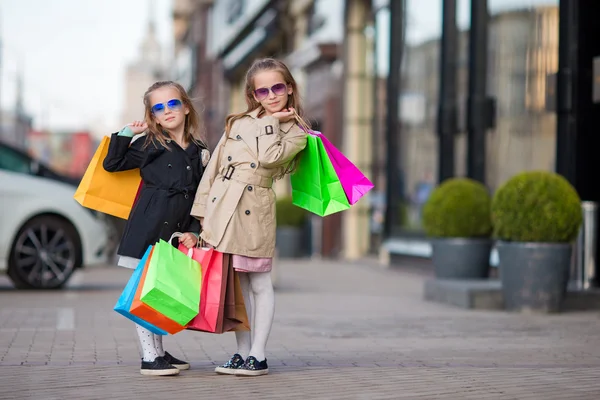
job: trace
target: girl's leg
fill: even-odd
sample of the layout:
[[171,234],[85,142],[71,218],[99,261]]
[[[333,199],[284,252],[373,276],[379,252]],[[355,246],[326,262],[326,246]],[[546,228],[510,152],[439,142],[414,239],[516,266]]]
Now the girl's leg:
[[270,272],[256,272],[252,273],[248,273],[250,282],[250,286],[254,299],[254,305],[255,309],[254,316],[254,320],[252,326],[254,330],[252,346],[248,355],[255,357],[259,362],[265,360],[265,350],[267,342],[273,322],[275,305],[274,292]]
[[[240,272],[238,274],[241,286],[247,313],[251,328],[253,323],[251,296],[249,274]],[[235,332],[238,350],[238,352],[244,360],[249,356],[252,340],[252,331],[237,331]]]
[[[250,352],[253,334],[252,331],[235,331],[238,352],[231,357],[231,359],[224,364],[215,368],[215,372],[222,374],[233,375],[244,363]],[[238,274],[248,317],[252,329],[253,327],[253,316],[252,296],[250,287],[249,274],[240,272]]]
[[155,333],[154,338],[154,340],[155,348],[157,352],[158,356],[164,357],[165,356],[165,352],[163,346],[163,336],[161,335],[156,335]]
[[167,362],[164,358],[159,356],[158,352],[155,346],[155,336],[160,336],[154,334],[143,327],[136,324],[136,327],[143,353],[143,358],[140,371],[142,375],[158,376],[175,375],[179,374],[179,369]]
[[149,362],[153,362],[159,355],[155,346],[155,335],[151,332],[141,326],[136,324],[136,328],[142,349],[143,355],[143,361]]

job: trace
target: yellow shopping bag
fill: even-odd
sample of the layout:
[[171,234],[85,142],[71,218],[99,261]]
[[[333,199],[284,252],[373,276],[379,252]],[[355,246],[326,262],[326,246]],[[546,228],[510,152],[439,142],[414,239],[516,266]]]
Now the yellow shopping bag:
[[103,162],[107,154],[110,140],[110,138],[105,136],[102,140],[91,161],[84,175],[74,196],[75,200],[85,207],[104,213],[125,219],[129,217],[130,212],[141,184],[140,170],[138,169],[127,171],[110,173],[105,170],[103,166]]

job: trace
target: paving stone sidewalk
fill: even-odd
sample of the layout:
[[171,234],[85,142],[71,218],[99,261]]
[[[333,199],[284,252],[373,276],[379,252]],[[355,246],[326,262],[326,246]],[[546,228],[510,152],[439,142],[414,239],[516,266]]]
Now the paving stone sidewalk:
[[90,268],[75,276],[67,291],[28,292],[11,290],[5,278],[0,278],[0,399],[100,399],[227,398],[288,399],[600,399],[600,315],[592,312],[545,316],[462,310],[422,301],[423,276],[413,272],[381,268],[371,264],[302,260],[278,264],[276,319],[267,350],[271,375],[255,378],[242,378],[214,375],[214,365],[224,362],[235,349],[234,334],[215,335],[187,331],[165,339],[166,350],[191,361],[192,369],[172,378],[143,377],[139,373],[139,356],[136,333],[132,323],[115,313],[112,308],[131,272],[117,267]]

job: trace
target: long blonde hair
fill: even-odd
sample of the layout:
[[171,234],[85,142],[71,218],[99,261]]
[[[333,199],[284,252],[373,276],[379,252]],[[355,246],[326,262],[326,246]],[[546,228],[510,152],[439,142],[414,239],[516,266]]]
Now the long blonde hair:
[[[228,135],[235,121],[240,119],[250,112],[262,106],[253,96],[254,89],[254,78],[259,72],[268,71],[277,71],[281,74],[286,84],[292,87],[292,93],[288,98],[288,102],[286,106],[295,108],[295,117],[296,121],[307,134],[310,129],[310,124],[304,118],[303,110],[297,84],[286,64],[279,60],[271,58],[256,59],[247,72],[245,78],[245,98],[247,106],[246,112],[238,113],[232,113],[226,117],[226,134]],[[284,174],[292,173],[295,169],[300,152],[290,163],[285,170]]]
[[151,143],[157,148],[156,141],[165,148],[170,149],[167,145],[164,132],[161,126],[156,122],[152,112],[152,105],[150,101],[150,96],[153,91],[165,87],[171,87],[175,89],[179,92],[183,106],[188,108],[189,112],[185,117],[184,134],[184,140],[188,143],[194,143],[207,149],[206,142],[203,137],[200,126],[200,119],[198,114],[194,107],[191,99],[183,87],[175,81],[159,81],[150,86],[145,93],[143,98],[145,109],[145,120],[148,125],[146,141],[143,147],[147,147]]

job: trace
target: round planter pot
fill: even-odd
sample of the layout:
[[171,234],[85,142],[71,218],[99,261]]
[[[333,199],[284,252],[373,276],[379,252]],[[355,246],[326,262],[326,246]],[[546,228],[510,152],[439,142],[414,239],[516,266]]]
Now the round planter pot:
[[572,249],[572,244],[504,242],[498,242],[497,247],[499,259],[499,270],[502,286],[505,309],[516,311],[529,311],[547,313],[560,311],[568,283]]
[[303,232],[302,228],[290,227],[278,227],[276,230],[276,244],[279,258],[296,258],[301,257],[304,243],[303,238]]
[[490,254],[493,243],[491,239],[449,238],[436,238],[431,241],[433,252],[432,259],[436,277],[443,279],[484,279],[488,277],[489,273],[489,264]]

